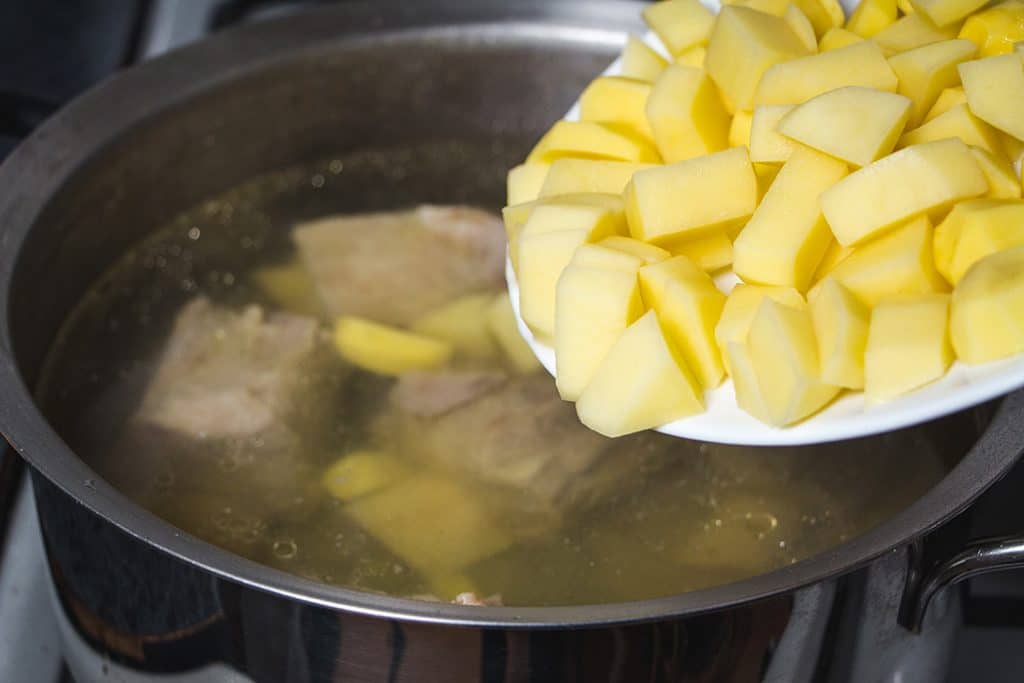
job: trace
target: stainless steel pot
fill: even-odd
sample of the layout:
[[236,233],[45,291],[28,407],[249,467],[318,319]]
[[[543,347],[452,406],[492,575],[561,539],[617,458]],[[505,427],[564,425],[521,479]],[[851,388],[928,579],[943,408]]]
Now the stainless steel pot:
[[360,147],[412,144],[426,140],[500,141],[490,167],[458,170],[457,176],[475,179],[454,197],[438,196],[447,165],[411,170],[406,201],[453,199],[500,206],[504,172],[618,51],[625,30],[639,30],[636,5],[625,3],[439,3],[422,6],[349,4],[237,29],[128,71],[78,99],[39,129],[0,167],[0,425],[11,444],[30,464],[57,601],[66,621],[72,663],[83,681],[99,675],[83,652],[99,653],[108,671],[186,672],[219,665],[261,681],[396,680],[813,680],[877,680],[872,671],[828,653],[870,647],[870,638],[884,634],[904,669],[934,675],[936,661],[913,660],[921,642],[910,632],[925,627],[947,644],[955,595],[924,620],[924,607],[940,588],[970,573],[1015,564],[1024,555],[1020,539],[968,548],[959,524],[936,530],[1002,475],[1024,449],[1024,392],[1008,397],[999,404],[916,428],[961,460],[934,489],[889,521],[833,550],[750,580],[671,597],[632,603],[556,608],[483,608],[425,603],[330,587],[252,563],[183,533],[129,502],[78,459],[34,402],[31,390],[56,331],[87,285],[148,230],[202,200],[257,174]]

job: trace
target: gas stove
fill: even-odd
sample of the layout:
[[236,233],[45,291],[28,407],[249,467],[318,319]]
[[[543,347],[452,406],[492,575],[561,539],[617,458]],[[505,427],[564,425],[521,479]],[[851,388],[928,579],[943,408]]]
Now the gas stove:
[[[152,0],[148,2],[84,0],[74,3],[21,1],[0,6],[0,158],[5,155],[44,118],[74,96],[119,68],[150,58],[224,28],[286,13],[313,2],[290,2],[282,0]],[[88,647],[54,605],[33,499],[21,462],[7,452],[0,454],[0,683],[72,681],[68,660],[94,680],[127,680],[129,675],[116,664],[84,656]],[[958,589],[960,600],[950,600],[942,638],[895,633],[863,640],[867,643],[887,642],[891,645],[849,655],[874,659],[862,680],[923,680],[905,675],[915,658],[927,659],[935,649],[954,643],[947,682],[1014,681],[1024,678],[1024,570],[974,578]],[[968,513],[974,537],[1019,533],[1024,526],[1024,504],[1018,492],[1024,487],[1023,464],[981,498]],[[799,608],[807,630],[820,629],[822,639],[829,637],[823,611],[811,600]],[[247,680],[227,668],[212,667],[173,680],[204,681]],[[776,674],[778,681],[798,678],[799,662]],[[818,680],[813,672],[801,672],[799,680]],[[151,680],[133,673],[130,680]],[[870,578],[862,590],[871,591]]]

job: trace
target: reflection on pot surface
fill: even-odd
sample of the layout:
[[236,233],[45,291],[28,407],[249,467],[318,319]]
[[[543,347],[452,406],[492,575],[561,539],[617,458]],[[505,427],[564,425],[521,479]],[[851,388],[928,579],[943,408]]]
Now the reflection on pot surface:
[[[47,411],[76,452],[133,500],[186,531],[251,559],[324,582],[395,595],[519,606],[606,603],[669,595],[758,575],[822,551],[875,526],[919,497],[949,470],[927,430],[910,430],[853,442],[804,448],[748,449],[687,442],[650,433],[610,441],[587,430],[511,335],[503,286],[504,236],[499,219],[477,209],[423,206],[397,212],[338,215],[358,195],[366,212],[393,210],[407,170],[439,155],[451,155],[462,169],[494,163],[495,148],[433,143],[421,147],[363,153],[263,176],[187,211],[122,258],[80,302],[51,354],[41,393]],[[457,203],[482,196],[471,184],[437,199]],[[356,326],[344,334],[336,324],[341,317]]]

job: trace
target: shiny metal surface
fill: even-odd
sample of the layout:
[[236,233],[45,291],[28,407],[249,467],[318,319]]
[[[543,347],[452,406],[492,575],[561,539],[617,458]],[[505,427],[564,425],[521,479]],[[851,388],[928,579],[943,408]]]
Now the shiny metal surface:
[[[329,587],[249,562],[183,533],[129,502],[75,457],[36,408],[29,389],[58,326],[85,287],[125,248],[181,209],[253,175],[362,144],[395,144],[433,138],[513,140],[522,153],[618,50],[626,27],[637,28],[636,5],[626,3],[444,3],[422,8],[399,5],[347,5],[238,29],[135,68],[82,97],[44,126],[0,167],[0,370],[0,423],[7,438],[34,468],[53,571],[71,610],[80,599],[86,625],[106,594],[73,583],[110,575],[109,592],[133,601],[125,577],[162,576],[172,597],[174,580],[190,589],[187,614],[166,611],[162,627],[189,639],[238,595],[253,603],[342,624],[378,616],[425,634],[442,624],[504,629],[594,626],[690,617],[724,624],[773,604],[771,619],[782,620],[791,596],[775,597],[850,571],[932,528],[962,509],[1012,464],[1024,445],[1024,393],[1007,398],[968,454],[935,489],[883,525],[827,553],[748,581],[644,602],[561,608],[482,608],[426,603]],[[504,169],[513,159],[496,158],[493,168],[481,169],[481,187],[466,189],[480,204],[500,203]],[[921,427],[948,436],[950,451],[960,455],[974,440],[971,416]],[[141,624],[122,630],[102,627],[95,638],[112,648]],[[137,563],[123,549],[133,544],[149,554]],[[523,633],[512,640],[541,641],[555,636]],[[100,572],[81,571],[83,563],[100,561]],[[77,555],[65,555],[77,538],[83,543]],[[146,597],[162,595],[140,579]],[[120,540],[104,548],[106,535]]]

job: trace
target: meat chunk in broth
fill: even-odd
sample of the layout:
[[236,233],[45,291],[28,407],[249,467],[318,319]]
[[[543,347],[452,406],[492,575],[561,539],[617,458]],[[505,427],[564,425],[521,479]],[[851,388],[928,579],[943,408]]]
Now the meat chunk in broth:
[[505,252],[504,232],[500,221],[492,215],[472,208],[423,206],[411,212],[331,217],[298,226],[294,232],[294,241],[328,314],[332,316],[353,315],[366,317],[389,324],[408,325],[424,313],[469,292],[491,289],[502,283]]

